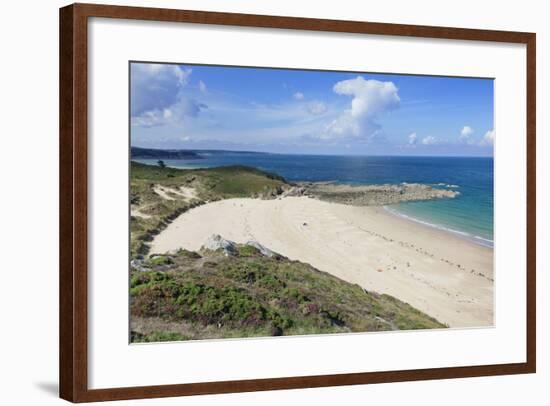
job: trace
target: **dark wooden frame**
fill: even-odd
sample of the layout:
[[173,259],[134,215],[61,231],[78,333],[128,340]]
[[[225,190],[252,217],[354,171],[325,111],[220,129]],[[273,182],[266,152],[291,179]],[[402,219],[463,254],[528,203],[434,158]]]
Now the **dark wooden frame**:
[[[74,4],[60,9],[60,281],[60,397],[73,402],[99,401],[285,389],[436,379],[531,373],[536,371],[536,147],[536,35],[532,33],[375,23],[256,15],[83,4]],[[101,389],[89,389],[87,383],[87,137],[87,22],[89,17],[211,24],[247,27],[259,27],[447,39],[517,43],[527,45],[527,89],[526,107],[527,117],[527,257],[527,299],[526,362],[521,363],[328,375],[249,380]]]

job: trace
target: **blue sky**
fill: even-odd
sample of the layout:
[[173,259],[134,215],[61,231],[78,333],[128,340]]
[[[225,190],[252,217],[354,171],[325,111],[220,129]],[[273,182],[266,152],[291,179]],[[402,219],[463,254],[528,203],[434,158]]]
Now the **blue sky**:
[[494,136],[493,107],[493,80],[484,79],[273,69],[163,64],[131,63],[131,145],[153,148],[218,149],[310,154],[414,155],[492,156]]

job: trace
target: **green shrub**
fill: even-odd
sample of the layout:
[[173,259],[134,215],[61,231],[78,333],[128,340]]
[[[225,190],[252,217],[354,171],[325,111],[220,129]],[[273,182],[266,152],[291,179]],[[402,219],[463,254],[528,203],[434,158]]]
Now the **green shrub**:
[[223,256],[208,252],[202,256],[183,251],[174,256],[168,256],[173,263],[167,271],[165,256],[154,257],[151,261],[152,271],[133,272],[130,279],[131,297],[131,316],[139,318],[155,318],[156,322],[167,326],[165,331],[173,331],[168,326],[185,324],[190,331],[189,339],[230,337],[371,331],[398,329],[444,328],[443,324],[393,297],[364,291],[360,286],[346,282],[303,263],[282,258],[271,258],[263,256],[243,246],[238,246],[239,254],[235,256]]

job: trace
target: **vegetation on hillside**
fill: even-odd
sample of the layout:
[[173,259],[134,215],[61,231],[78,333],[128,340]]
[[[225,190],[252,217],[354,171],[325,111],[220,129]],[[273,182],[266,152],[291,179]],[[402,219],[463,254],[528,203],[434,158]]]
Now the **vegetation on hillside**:
[[220,251],[202,250],[198,253],[182,250],[175,254],[154,256],[142,261],[131,273],[131,336],[133,342],[171,341],[216,338],[291,335],[441,328],[447,327],[431,317],[388,295],[365,291],[360,286],[346,282],[303,263],[277,255],[267,257],[252,245],[237,245],[237,252],[232,256]]

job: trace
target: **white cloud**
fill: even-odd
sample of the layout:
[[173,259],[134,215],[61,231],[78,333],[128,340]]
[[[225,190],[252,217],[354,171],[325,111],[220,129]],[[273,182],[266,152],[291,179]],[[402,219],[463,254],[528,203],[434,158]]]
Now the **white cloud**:
[[481,139],[480,145],[492,145],[494,144],[495,132],[494,130],[490,130],[486,132],[482,140]]
[[186,86],[188,78],[191,73],[191,69],[184,69],[177,65],[155,64],[148,64],[139,63],[131,65],[131,110],[132,116],[136,116],[148,111],[165,108],[177,102],[180,89]]
[[466,126],[463,127],[460,134],[459,139],[462,142],[468,143],[470,140],[471,135],[475,132],[474,131],[471,127],[466,125]]
[[334,92],[341,95],[352,96],[351,106],[327,126],[324,137],[329,138],[336,136],[359,137],[363,137],[367,140],[380,135],[380,127],[376,122],[377,118],[384,113],[390,111],[398,106],[400,101],[397,88],[393,82],[383,82],[376,80],[366,80],[359,75],[358,78],[341,81],[335,84],[333,88]]
[[436,138],[432,136],[427,136],[423,138],[421,142],[424,145],[433,145],[438,143],[436,142],[438,142]]
[[413,133],[409,134],[408,139],[408,144],[411,145],[416,145],[417,141],[417,135],[414,131]]
[[[192,70],[183,68],[177,65],[136,63],[131,65],[131,122],[133,126],[152,127],[173,123],[180,123],[186,117],[196,117],[201,110],[206,109],[205,105],[184,96],[182,92],[187,85]],[[199,89],[206,92],[206,85],[200,80]]]
[[183,98],[171,106],[166,108],[146,111],[141,114],[131,118],[131,123],[133,126],[148,127],[155,127],[171,123],[176,124],[182,122],[187,117],[195,117],[199,114],[201,110],[206,109],[206,105],[199,103],[194,100],[186,99]]
[[316,115],[320,115],[325,113],[328,109],[325,103],[318,101],[314,101],[310,103],[309,103],[307,107],[308,112],[311,114]]
[[461,131],[461,135],[468,136],[470,136],[475,131],[469,126],[464,126]]
[[206,93],[207,89],[206,84],[201,80],[199,80],[199,89],[201,93]]
[[297,92],[293,94],[293,98],[296,100],[303,100],[305,98],[304,94],[300,92]]

